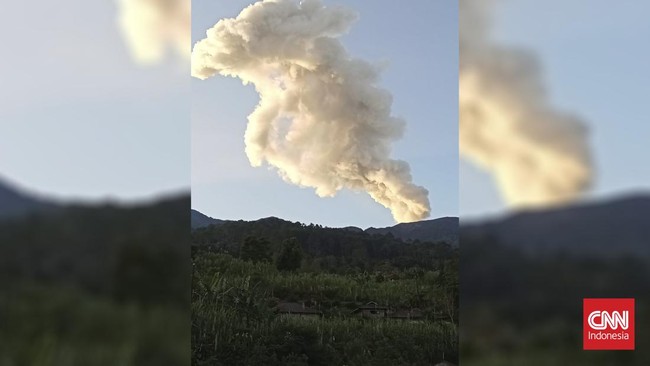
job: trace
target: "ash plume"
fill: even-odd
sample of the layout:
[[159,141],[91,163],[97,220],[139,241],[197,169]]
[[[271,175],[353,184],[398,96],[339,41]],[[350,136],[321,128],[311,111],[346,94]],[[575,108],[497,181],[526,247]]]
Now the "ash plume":
[[459,131],[460,153],[470,161],[492,173],[507,203],[513,206],[526,206],[531,207],[561,204],[575,199],[590,186],[593,174],[586,126],[580,118],[558,110],[551,106],[545,92],[539,65],[536,56],[525,50],[499,45],[489,38],[489,13],[495,2],[482,0],[460,0],[460,8]]
[[119,9],[118,24],[128,45],[134,59],[143,64],[149,64],[161,61],[171,47],[182,57],[188,59],[190,55],[191,45],[191,0],[117,0]]
[[379,71],[368,62],[350,57],[337,38],[348,30],[357,17],[355,13],[340,7],[324,7],[319,0],[304,0],[299,3],[289,0],[265,0],[247,7],[236,18],[220,20],[192,50],[192,76],[203,79],[218,75],[240,78],[244,84],[253,83],[260,96],[259,104],[250,116],[245,136],[246,152],[251,164],[256,167],[266,163],[274,167],[285,181],[301,186],[312,187],[319,197],[334,196],[340,189],[364,190],[377,202],[390,209],[395,220],[401,222],[415,221],[428,217],[430,210],[427,189],[413,184],[409,166],[406,162],[390,158],[391,144],[402,136],[406,122],[391,115],[392,95],[377,85]]

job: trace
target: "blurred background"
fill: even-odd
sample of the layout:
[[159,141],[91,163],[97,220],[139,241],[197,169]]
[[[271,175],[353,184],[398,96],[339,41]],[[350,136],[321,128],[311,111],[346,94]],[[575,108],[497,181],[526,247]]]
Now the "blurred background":
[[[614,4],[604,1],[460,0],[460,146],[461,278],[461,361],[463,365],[646,365],[650,363],[650,265],[650,166],[643,160],[650,154],[648,125],[644,120],[650,74],[646,69],[650,56],[645,45],[650,29],[646,18],[650,5],[640,0]],[[190,102],[185,43],[189,54],[189,1],[110,1],[97,3],[71,0],[53,3],[39,0],[5,5],[0,15],[0,37],[7,50],[0,76],[0,365],[177,365],[189,363],[189,270]],[[582,352],[582,299],[586,297],[636,297],[636,352]]]
[[[460,0],[460,45],[459,118],[461,163],[460,170],[461,252],[461,365],[645,365],[650,364],[650,166],[644,162],[650,154],[650,128],[645,121],[645,100],[649,92],[650,73],[646,70],[650,57],[644,42],[650,34],[650,25],[643,16],[650,10],[648,2],[630,1],[614,5],[604,1],[550,1],[514,0],[492,1]],[[636,297],[636,351],[594,352],[582,351],[582,299],[590,297]]]
[[39,0],[6,4],[0,15],[0,39],[6,50],[0,71],[0,365],[189,365],[189,214],[190,142],[189,65],[183,49],[189,54],[189,40],[182,31],[189,21],[189,1],[116,1],[92,2],[65,0],[56,3]]

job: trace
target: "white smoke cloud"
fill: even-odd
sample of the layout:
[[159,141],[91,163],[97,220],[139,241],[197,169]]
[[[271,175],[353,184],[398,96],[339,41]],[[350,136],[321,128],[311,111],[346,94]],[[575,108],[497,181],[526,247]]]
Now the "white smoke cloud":
[[585,124],[578,118],[555,109],[550,104],[544,89],[539,65],[534,55],[524,50],[499,45],[490,39],[488,17],[494,1],[482,0],[460,0],[460,9],[459,132],[460,153],[465,157],[493,174],[507,202],[514,206],[544,206],[564,203],[576,198],[590,186],[593,174]]
[[135,60],[144,64],[150,64],[161,60],[166,54],[169,48],[174,49],[182,58],[189,58],[191,50],[191,0],[117,0],[119,8],[118,24]]
[[260,166],[265,162],[275,167],[286,181],[302,186],[313,187],[320,197],[332,196],[342,189],[365,190],[378,202],[391,210],[394,218],[400,222],[416,221],[428,217],[430,210],[427,190],[413,184],[409,166],[406,162],[390,159],[391,144],[402,136],[405,122],[391,115],[392,96],[377,86],[378,71],[366,61],[350,58],[337,38],[346,31],[357,18],[356,14],[340,7],[324,7],[319,0],[304,0],[299,4],[290,0],[266,0],[252,5],[242,11],[237,18],[221,20],[207,32],[207,37],[195,45],[192,54],[192,75],[203,80],[217,74],[240,78],[244,84],[253,83],[260,96],[259,105],[250,116],[245,138],[247,156],[253,166]]

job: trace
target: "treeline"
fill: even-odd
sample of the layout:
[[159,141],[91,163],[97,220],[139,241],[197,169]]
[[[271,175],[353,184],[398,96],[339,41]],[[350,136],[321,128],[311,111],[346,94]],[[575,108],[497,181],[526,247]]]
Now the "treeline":
[[236,257],[241,257],[242,243],[249,237],[258,238],[269,242],[269,250],[274,253],[279,253],[285,240],[294,239],[299,243],[304,253],[304,264],[316,271],[335,272],[342,273],[346,271],[373,271],[388,265],[399,270],[414,268],[429,270],[440,267],[444,259],[452,257],[457,249],[446,241],[430,242],[416,241],[406,242],[390,235],[368,234],[362,231],[336,228],[327,228],[319,225],[295,223],[275,218],[268,218],[252,222],[242,221],[231,221],[194,230],[192,234],[192,244],[208,251],[228,253]]
[[189,204],[189,198],[179,197],[150,205],[133,207],[107,206],[73,206],[48,214],[36,214],[16,220],[0,221],[0,278],[7,280],[17,279],[52,284],[59,283],[79,288],[92,293],[130,301],[157,303],[170,303],[187,307],[187,289],[190,283],[189,252],[187,234],[190,216],[185,212]]

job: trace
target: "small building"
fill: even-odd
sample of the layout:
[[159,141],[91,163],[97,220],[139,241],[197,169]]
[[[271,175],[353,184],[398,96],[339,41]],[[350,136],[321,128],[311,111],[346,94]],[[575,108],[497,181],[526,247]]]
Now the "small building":
[[313,308],[305,306],[305,303],[289,302],[279,302],[276,308],[276,312],[282,315],[295,316],[300,316],[318,318],[324,314],[320,310]]
[[381,306],[374,302],[370,302],[365,305],[359,307],[352,312],[355,316],[366,318],[386,318],[388,311],[388,307]]

